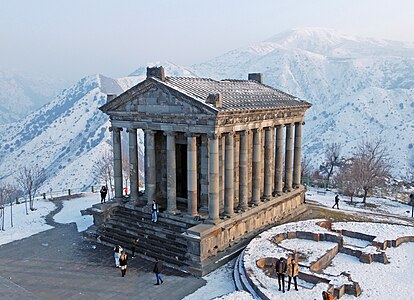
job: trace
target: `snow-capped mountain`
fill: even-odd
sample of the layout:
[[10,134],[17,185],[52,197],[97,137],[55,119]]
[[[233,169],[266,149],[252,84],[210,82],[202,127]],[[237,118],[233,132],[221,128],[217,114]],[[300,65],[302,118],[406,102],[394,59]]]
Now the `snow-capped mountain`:
[[[314,105],[307,113],[304,129],[303,154],[312,158],[315,166],[322,162],[326,144],[334,142],[342,143],[344,155],[350,155],[361,140],[381,137],[386,140],[388,148],[393,157],[394,175],[404,175],[409,155],[414,155],[414,44],[348,36],[331,30],[319,29],[297,29],[279,34],[265,41],[246,48],[234,50],[204,63],[187,68],[170,63],[156,63],[165,67],[167,76],[191,76],[210,77],[218,79],[231,78],[246,79],[248,73],[263,72],[265,83],[309,101]],[[14,124],[0,126],[0,179],[12,182],[18,166],[39,164],[46,169],[49,177],[43,188],[58,190],[73,188],[84,188],[96,182],[92,174],[93,165],[107,149],[110,139],[108,117],[97,109],[106,101],[106,93],[119,94],[145,78],[146,65],[135,70],[129,77],[114,79],[98,75],[83,78],[78,83],[63,91],[51,102]],[[142,158],[143,140],[140,134],[139,143]]]
[[0,70],[0,124],[5,124],[16,121],[20,119],[36,109],[47,103],[63,89],[68,84],[63,80],[53,79],[37,75],[28,75],[20,72]]
[[1,178],[12,183],[17,170],[22,166],[31,166],[37,164],[46,170],[48,179],[44,186],[55,190],[53,191],[71,188],[83,188],[97,182],[92,175],[92,167],[96,160],[100,159],[110,143],[109,119],[97,108],[105,103],[107,94],[119,94],[141,81],[142,77],[129,77],[118,79],[113,79],[100,75],[96,75],[83,78],[77,83],[69,88],[64,90],[51,102],[25,118],[20,122],[0,127],[1,140],[0,147],[0,160]]
[[205,63],[192,66],[193,73],[214,78],[235,78],[246,79],[248,73],[263,72],[265,83],[309,101],[314,105],[307,113],[304,129],[304,154],[312,158],[315,165],[322,161],[326,144],[334,142],[341,143],[344,155],[350,155],[361,140],[382,137],[386,142],[393,159],[395,175],[404,175],[407,171],[406,167],[409,156],[414,155],[414,43],[408,43],[348,36],[329,29],[311,28],[288,30],[265,41],[246,48],[234,50]]

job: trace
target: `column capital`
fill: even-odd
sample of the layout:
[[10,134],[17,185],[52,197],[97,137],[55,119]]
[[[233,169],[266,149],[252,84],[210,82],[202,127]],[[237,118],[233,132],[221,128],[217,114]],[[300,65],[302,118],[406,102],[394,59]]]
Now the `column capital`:
[[123,128],[119,127],[117,127],[111,126],[110,128],[109,126],[109,131],[112,132],[112,131],[117,132],[123,131]]
[[174,131],[164,131],[163,134],[165,136],[175,136],[176,134],[176,132]]
[[220,133],[208,133],[207,135],[209,139],[217,139],[221,137],[223,135]]
[[133,132],[131,133],[137,132],[137,128],[127,128],[126,132],[128,133]]
[[251,133],[251,130],[247,129],[246,130],[240,131],[240,135],[247,136]]
[[156,132],[156,130],[148,129],[143,129],[143,130],[145,134],[154,135]]
[[254,132],[255,132],[259,133],[263,131],[263,128],[261,127],[256,128],[252,129],[253,131]]
[[229,131],[231,132],[227,132],[223,133],[227,136],[230,136],[235,137],[236,133],[235,131]]
[[192,132],[185,132],[184,135],[186,137],[198,137],[200,134]]

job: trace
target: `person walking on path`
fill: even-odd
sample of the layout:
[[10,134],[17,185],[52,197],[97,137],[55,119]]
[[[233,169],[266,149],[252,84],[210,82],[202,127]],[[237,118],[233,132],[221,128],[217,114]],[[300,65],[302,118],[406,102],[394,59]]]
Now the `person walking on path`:
[[281,257],[276,263],[276,271],[278,279],[278,282],[279,292],[282,288],[283,293],[285,293],[285,276],[287,268],[286,261],[284,257]]
[[126,250],[123,250],[121,255],[119,259],[119,263],[121,271],[122,278],[123,277],[124,277],[126,273],[127,267],[127,263],[128,257],[125,251]]
[[289,292],[291,283],[292,277],[294,282],[295,288],[295,290],[298,291],[297,284],[297,277],[299,269],[299,267],[298,265],[293,258],[292,258],[290,262],[287,266],[288,283],[288,287],[287,289]]
[[157,222],[157,214],[159,211],[159,207],[155,199],[154,199],[152,203],[152,214],[151,221],[155,223]]
[[135,257],[135,253],[136,249],[139,239],[135,239],[135,238],[131,240],[131,247],[132,257]]
[[120,263],[119,261],[120,255],[123,250],[121,246],[120,245],[116,245],[115,249],[114,247],[114,251],[115,267],[117,267],[118,268]]
[[335,203],[332,207],[333,209],[336,205],[338,210],[339,208],[339,199],[340,201],[338,193],[335,197]]
[[153,285],[159,285],[163,283],[163,279],[162,281],[160,274],[162,272],[163,266],[161,260],[160,262],[158,258],[156,258],[156,261],[153,270],[154,274],[155,272],[157,283]]
[[106,200],[107,190],[106,186],[102,186],[100,190],[101,200],[101,205],[103,202],[104,204]]

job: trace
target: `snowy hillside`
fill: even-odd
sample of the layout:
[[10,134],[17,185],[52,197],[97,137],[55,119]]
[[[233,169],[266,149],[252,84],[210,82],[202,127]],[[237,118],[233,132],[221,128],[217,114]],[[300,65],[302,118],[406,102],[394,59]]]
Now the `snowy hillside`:
[[106,93],[119,94],[131,87],[143,79],[142,77],[128,77],[115,80],[101,75],[96,75],[83,78],[78,83],[63,91],[54,100],[20,122],[0,127],[0,132],[2,139],[0,146],[0,177],[12,183],[17,169],[21,166],[31,166],[37,164],[46,169],[48,178],[45,186],[54,190],[85,187],[96,182],[91,175],[92,166],[97,159],[101,158],[110,141],[109,120],[98,108],[106,102]]
[[316,166],[323,157],[324,148],[327,143],[338,142],[342,144],[344,154],[350,154],[362,139],[382,137],[387,141],[389,150],[393,154],[395,163],[394,174],[399,175],[405,174],[408,157],[414,153],[414,44],[349,36],[327,29],[313,28],[291,30],[281,33],[263,42],[246,48],[234,50],[205,63],[195,65],[191,68],[196,74],[218,79],[227,78],[235,78],[246,79],[248,73],[263,72],[265,83],[307,100],[314,105],[308,112],[304,132],[304,154],[312,158]]
[[66,81],[47,78],[43,76],[28,75],[14,71],[8,71],[0,70],[0,124],[5,124],[16,121],[20,119],[36,109],[47,103],[63,89],[67,85]]

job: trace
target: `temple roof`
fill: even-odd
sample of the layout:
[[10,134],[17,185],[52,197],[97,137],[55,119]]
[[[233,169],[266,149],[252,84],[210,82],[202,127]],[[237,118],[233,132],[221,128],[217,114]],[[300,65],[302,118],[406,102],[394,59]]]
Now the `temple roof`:
[[311,107],[310,103],[271,87],[252,80],[233,80],[227,79],[219,81],[207,78],[187,77],[170,77],[166,76],[164,81],[154,77],[152,78],[169,87],[185,94],[199,101],[206,102],[207,98],[209,94],[220,93],[222,97],[222,107],[217,110],[238,110],[261,109],[288,107]]

